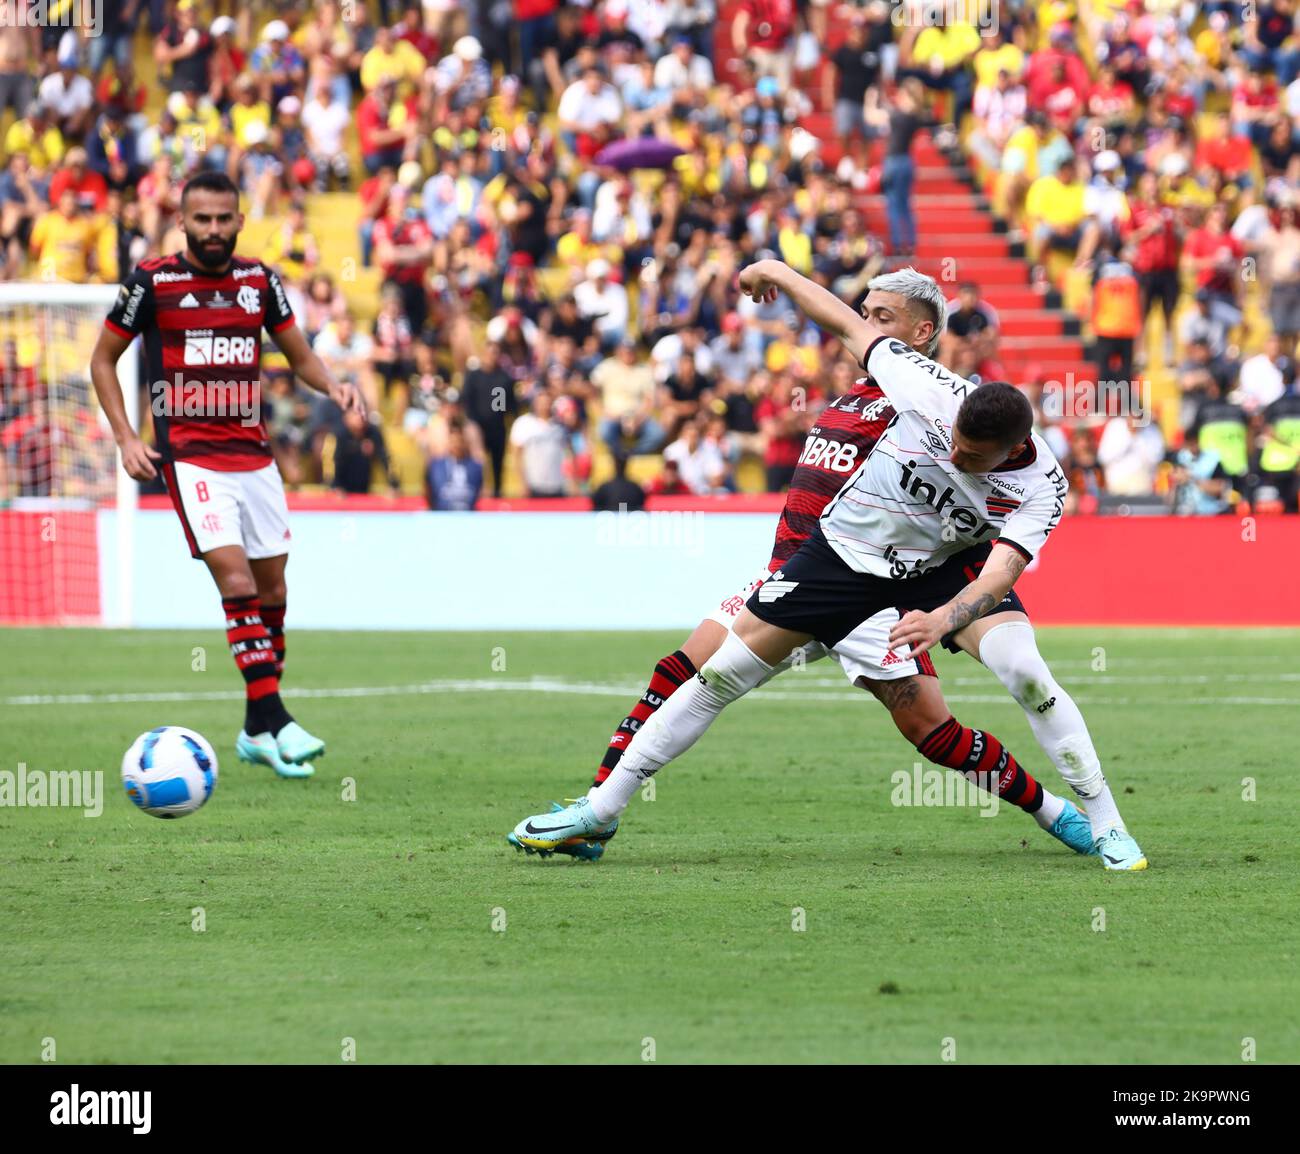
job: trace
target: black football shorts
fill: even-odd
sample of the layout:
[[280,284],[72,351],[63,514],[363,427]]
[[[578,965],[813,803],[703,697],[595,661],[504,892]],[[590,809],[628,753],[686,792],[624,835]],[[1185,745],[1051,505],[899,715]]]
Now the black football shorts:
[[[885,609],[930,611],[948,602],[973,580],[971,566],[987,559],[988,547],[961,552],[936,568],[916,577],[894,580],[851,570],[827,542],[819,526],[815,526],[811,535],[791,558],[752,594],[745,605],[759,619],[792,632],[807,633],[829,648],[835,645],[866,620]],[[1003,611],[1009,607],[1005,601],[992,611]]]

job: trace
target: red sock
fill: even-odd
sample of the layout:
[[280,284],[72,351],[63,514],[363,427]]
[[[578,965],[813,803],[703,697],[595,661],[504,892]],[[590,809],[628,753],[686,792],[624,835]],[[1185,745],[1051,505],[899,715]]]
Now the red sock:
[[276,672],[279,677],[283,677],[286,644],[284,634],[284,623],[286,608],[285,604],[261,606],[261,616],[271,640],[276,657]]
[[269,730],[274,733],[292,720],[280,698],[275,653],[270,636],[261,616],[258,597],[222,598],[226,619],[226,632],[232,656],[246,683],[246,710],[245,731],[251,735]]
[[598,786],[607,779],[640,726],[670,697],[677,688],[696,674],[696,667],[682,651],[678,650],[658,662],[647,689],[631,712],[620,724],[610,740],[608,748],[593,783]]
[[960,772],[979,787],[1031,813],[1036,812],[1043,804],[1042,786],[1026,771],[993,734],[964,727],[951,716],[917,745],[917,749],[931,762]]

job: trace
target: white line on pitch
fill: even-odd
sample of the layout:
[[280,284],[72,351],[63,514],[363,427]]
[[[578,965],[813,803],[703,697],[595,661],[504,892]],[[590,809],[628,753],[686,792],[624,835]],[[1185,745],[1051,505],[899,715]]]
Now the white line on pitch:
[[[329,699],[486,692],[541,693],[634,698],[644,687],[640,685],[579,682],[542,678],[522,680],[502,679],[449,679],[394,686],[300,688],[286,688],[284,697]],[[81,705],[216,701],[241,701],[245,695],[238,690],[190,692],[167,691],[97,694],[24,695],[5,698],[3,704],[10,706]],[[1074,697],[1080,705],[1132,705],[1143,706],[1237,705],[1300,706],[1300,698],[1225,696],[1197,698],[1189,697],[1163,701],[1149,699],[1133,700],[1103,697]],[[799,691],[765,688],[756,691],[763,699],[800,702],[861,700],[865,698],[842,682],[843,688],[838,692]],[[1012,704],[1005,694],[946,695],[952,703]]]

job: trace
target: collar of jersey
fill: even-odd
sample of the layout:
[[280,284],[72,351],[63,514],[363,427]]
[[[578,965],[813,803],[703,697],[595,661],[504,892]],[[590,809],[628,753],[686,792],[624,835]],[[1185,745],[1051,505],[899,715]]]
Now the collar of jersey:
[[988,471],[992,473],[1016,471],[1033,464],[1037,458],[1037,449],[1031,434],[1021,446],[1021,450],[1028,449],[1028,456],[1022,459],[1018,456],[1013,459],[1009,459],[1002,464]]

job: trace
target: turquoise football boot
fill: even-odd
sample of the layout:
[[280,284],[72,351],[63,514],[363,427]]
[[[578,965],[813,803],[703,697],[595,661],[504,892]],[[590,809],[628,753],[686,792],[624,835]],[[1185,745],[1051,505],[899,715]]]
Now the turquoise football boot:
[[314,769],[310,764],[295,764],[287,762],[281,757],[276,738],[267,731],[250,737],[245,731],[241,730],[236,740],[235,747],[240,761],[269,766],[280,776],[286,778],[303,778],[312,776]]
[[[539,849],[523,843],[514,831],[506,835],[508,843],[520,851],[530,854],[537,854],[544,858],[551,856],[556,853],[571,856],[578,860],[597,861],[604,855],[604,843],[614,836],[618,826],[616,818],[603,833],[595,836],[593,840],[576,839],[557,845],[553,850]],[[565,807],[558,803],[551,802],[551,813],[562,812]]]
[[296,722],[292,720],[274,736],[281,760],[287,763],[304,763],[323,755],[325,751],[324,741],[311,735]]
[[1124,830],[1113,828],[1104,836],[1096,840],[1095,846],[1102,859],[1104,868],[1111,871],[1142,871],[1148,869],[1148,861],[1135,840]]
[[512,833],[522,847],[555,852],[560,845],[577,840],[602,842],[612,837],[617,827],[617,819],[601,823],[592,812],[590,800],[584,797],[565,807],[556,807],[556,802],[548,814],[533,815],[520,822]]
[[1064,809],[1047,832],[1077,853],[1087,856],[1094,856],[1098,854],[1088,818],[1068,799],[1063,799]]

